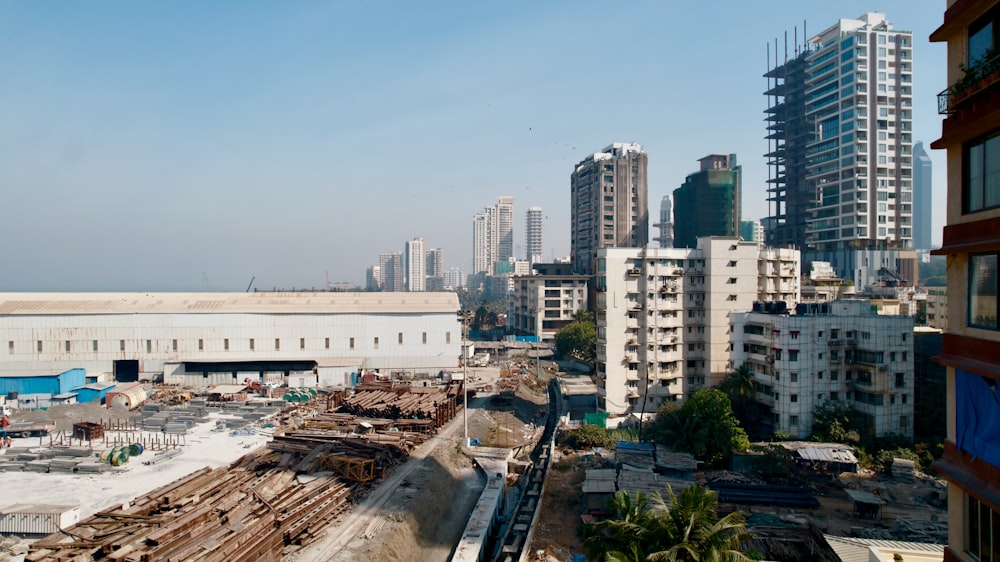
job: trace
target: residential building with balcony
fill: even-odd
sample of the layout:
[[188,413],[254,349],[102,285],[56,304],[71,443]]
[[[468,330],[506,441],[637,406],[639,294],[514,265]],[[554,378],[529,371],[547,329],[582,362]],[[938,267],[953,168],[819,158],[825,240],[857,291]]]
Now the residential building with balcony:
[[575,320],[574,316],[579,310],[588,310],[588,284],[589,276],[572,274],[572,264],[550,263],[537,263],[533,265],[534,275],[519,275],[512,277],[512,288],[508,301],[508,328],[516,334],[537,336],[545,341],[553,340],[557,331]]
[[799,251],[788,249],[758,249],[757,244],[730,237],[705,237],[698,240],[697,248],[604,248],[598,252],[594,310],[597,327],[597,370],[599,407],[613,414],[652,412],[663,402],[681,401],[695,390],[716,384],[732,370],[729,353],[730,313],[750,310],[754,301],[783,301],[780,306],[798,302]]
[[913,435],[914,380],[913,319],[906,316],[883,316],[872,313],[869,300],[841,300],[830,303],[797,305],[793,315],[758,302],[751,312],[732,313],[732,365],[748,365],[753,372],[759,402],[769,409],[772,430],[781,431],[798,438],[805,438],[812,434],[815,410],[827,402],[845,401],[860,415],[863,423],[875,437],[890,434]]
[[947,432],[943,457],[935,466],[948,481],[949,537],[944,559],[950,561],[1000,560],[1000,433],[997,429],[1000,418],[1000,401],[996,391],[1000,375],[1000,313],[997,296],[1000,291],[1000,63],[998,34],[1000,30],[1000,3],[996,0],[948,0],[942,23],[930,36],[931,41],[947,43],[948,87],[938,95],[939,112],[945,115],[941,137],[931,144],[932,149],[947,150],[947,215],[942,247],[931,253],[947,256],[947,323],[938,360],[946,366]]

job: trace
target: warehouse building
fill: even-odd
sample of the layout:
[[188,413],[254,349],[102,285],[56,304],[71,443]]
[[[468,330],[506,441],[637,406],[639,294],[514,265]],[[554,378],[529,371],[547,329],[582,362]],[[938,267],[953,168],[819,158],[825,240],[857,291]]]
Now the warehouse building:
[[0,375],[49,375],[80,367],[88,373],[112,373],[116,381],[158,380],[201,386],[241,383],[246,380],[295,382],[297,386],[349,385],[364,371],[422,376],[456,368],[460,354],[461,327],[455,314],[460,305],[455,293],[364,293],[296,292],[276,293],[0,293],[0,347]]

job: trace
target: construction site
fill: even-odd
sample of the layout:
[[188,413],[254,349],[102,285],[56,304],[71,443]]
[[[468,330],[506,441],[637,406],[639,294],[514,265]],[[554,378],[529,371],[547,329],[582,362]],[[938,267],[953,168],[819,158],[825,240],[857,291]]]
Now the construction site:
[[[483,466],[504,467],[502,493],[493,508],[516,514],[535,481],[526,524],[497,526],[502,517],[489,517],[487,536],[476,548],[504,552],[515,561],[525,546],[541,489],[532,454],[545,433],[549,395],[534,375],[501,368],[481,368],[466,381],[367,381],[349,389],[210,389],[203,391],[174,387],[149,388],[149,398],[128,408],[78,404],[15,413],[12,424],[34,424],[35,430],[15,439],[0,458],[8,488],[25,491],[0,506],[0,531],[4,535],[2,559],[37,561],[100,560],[142,561],[163,560],[448,560],[468,532],[469,519],[488,486]],[[464,408],[466,393],[473,407]],[[256,390],[269,396],[250,396]]]

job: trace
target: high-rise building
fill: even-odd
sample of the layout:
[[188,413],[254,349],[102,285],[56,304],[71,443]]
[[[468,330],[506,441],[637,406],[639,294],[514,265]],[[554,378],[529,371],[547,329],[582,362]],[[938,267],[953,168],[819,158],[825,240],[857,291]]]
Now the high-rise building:
[[406,289],[413,292],[425,291],[425,268],[426,264],[425,245],[425,239],[419,237],[406,242],[404,256],[404,270]]
[[672,197],[666,194],[661,201],[659,220],[654,226],[659,230],[659,234],[655,239],[661,248],[668,248],[673,247],[673,232]]
[[768,114],[771,218],[767,240],[771,244],[790,244],[825,251],[854,247],[890,249],[910,248],[913,235],[912,212],[912,33],[895,30],[882,13],[867,13],[855,19],[843,19],[807,41],[802,53],[772,68],[767,74],[771,104]]
[[599,249],[606,247],[618,247],[641,248],[647,246],[649,225],[647,194],[647,156],[639,144],[613,143],[600,152],[592,154],[577,164],[571,175],[571,254],[576,274],[595,275],[596,256]]
[[425,254],[426,258],[425,273],[427,277],[441,277],[443,274],[443,250],[440,248],[427,249]]
[[464,275],[461,269],[457,268],[451,268],[443,273],[444,283],[444,290],[455,290],[465,287],[465,282]]
[[997,180],[1000,157],[1000,76],[996,73],[1000,40],[1000,0],[965,1],[948,0],[942,25],[930,35],[931,41],[947,41],[948,88],[937,95],[939,112],[945,114],[941,137],[932,143],[930,148],[947,150],[947,208],[942,247],[931,253],[947,256],[947,291],[948,321],[937,360],[946,366],[947,433],[942,458],[934,467],[948,480],[948,545],[943,556],[946,562],[996,560],[1000,547],[1000,436],[997,431],[1000,409],[997,397],[1000,384],[1000,262],[1000,184]]
[[737,164],[735,154],[723,155],[715,154],[699,159],[700,171],[688,175],[683,185],[675,190],[673,194],[676,207],[685,211],[676,216],[673,222],[674,246],[692,248],[696,246],[698,238],[709,236],[737,237],[739,233],[742,169]]
[[514,200],[512,196],[501,196],[496,205],[489,207],[474,215],[473,246],[473,274],[492,275],[496,262],[505,262],[514,256],[513,224]]
[[759,246],[763,246],[764,242],[764,230],[763,226],[759,220],[742,220],[740,223],[739,237],[746,241],[753,241]]
[[924,147],[922,142],[916,142],[913,151],[913,245],[916,249],[926,250],[931,248],[932,240],[932,162]]
[[532,264],[537,263],[542,261],[543,251],[543,211],[541,207],[534,206],[529,208],[526,213],[526,230],[525,234],[526,256],[526,260]]
[[382,291],[389,292],[398,292],[405,291],[403,271],[403,258],[401,253],[397,252],[380,254],[379,259],[380,286]]

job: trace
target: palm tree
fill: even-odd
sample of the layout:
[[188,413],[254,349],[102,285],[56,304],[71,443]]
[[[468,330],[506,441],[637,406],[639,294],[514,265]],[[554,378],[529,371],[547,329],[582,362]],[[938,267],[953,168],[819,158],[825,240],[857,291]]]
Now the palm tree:
[[625,491],[617,492],[611,503],[612,517],[595,525],[594,532],[585,541],[594,556],[607,562],[746,562],[750,560],[739,550],[750,536],[739,513],[733,513],[719,519],[717,511],[718,501],[716,492],[694,484],[677,496],[668,485],[666,501],[660,493],[649,498],[638,492],[633,496]]
[[652,500],[653,509],[665,514],[662,519],[663,531],[671,536],[670,547],[650,554],[647,558],[650,562],[747,562],[751,560],[741,552],[742,544],[750,537],[740,512],[733,512],[719,519],[717,511],[718,501],[716,492],[698,485],[692,485],[677,496],[668,485],[668,502],[658,493]]

